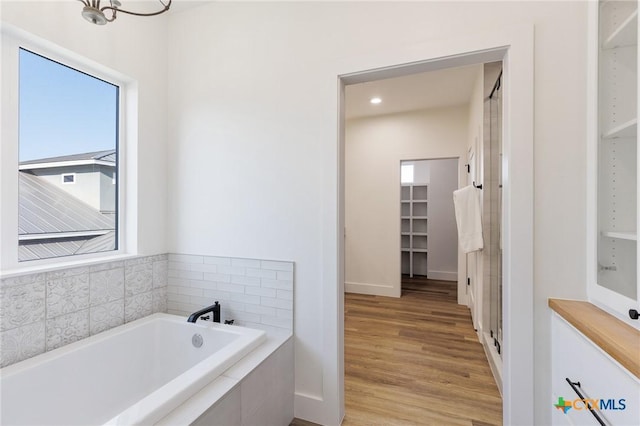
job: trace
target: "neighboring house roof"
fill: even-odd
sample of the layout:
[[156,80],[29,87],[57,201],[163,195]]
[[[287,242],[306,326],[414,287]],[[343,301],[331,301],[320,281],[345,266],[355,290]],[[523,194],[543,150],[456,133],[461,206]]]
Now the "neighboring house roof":
[[94,164],[115,167],[116,159],[116,150],[106,150],[72,155],[44,158],[20,162],[19,166],[19,170],[28,170],[42,168],[62,167],[84,165],[90,165]]
[[82,237],[103,235],[115,228],[113,217],[101,214],[92,207],[52,184],[27,172],[19,172],[19,240],[23,241],[41,239]]
[[69,255],[101,252],[115,250],[115,231],[111,231],[98,237],[92,237],[69,239],[55,240],[31,241],[22,241],[18,248],[18,257],[20,261],[57,257],[70,256]]

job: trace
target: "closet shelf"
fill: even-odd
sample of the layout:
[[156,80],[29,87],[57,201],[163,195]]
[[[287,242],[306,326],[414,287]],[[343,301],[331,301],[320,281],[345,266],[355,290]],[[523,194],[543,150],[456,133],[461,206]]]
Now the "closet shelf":
[[632,46],[637,44],[638,18],[638,11],[637,9],[626,19],[620,24],[602,44],[602,49],[610,49],[618,47]]
[[637,241],[637,233],[635,232],[610,231],[602,231],[601,234],[602,236],[610,238],[614,238],[628,240]]
[[427,274],[427,225],[428,203],[429,192],[427,184],[410,184],[401,186],[401,263],[402,273],[410,276]]
[[614,127],[607,132],[603,133],[602,138],[605,139],[630,138],[635,138],[637,134],[637,118],[633,118],[633,119]]

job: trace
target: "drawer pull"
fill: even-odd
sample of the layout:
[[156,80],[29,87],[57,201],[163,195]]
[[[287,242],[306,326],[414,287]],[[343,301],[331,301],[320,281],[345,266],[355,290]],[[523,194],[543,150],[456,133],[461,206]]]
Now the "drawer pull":
[[[581,400],[585,400],[586,399],[580,390],[581,388],[580,382],[573,382],[568,378],[564,378]],[[591,403],[587,402],[588,407],[591,414],[592,414],[601,426],[607,426],[607,425],[597,412],[597,407],[592,407]]]

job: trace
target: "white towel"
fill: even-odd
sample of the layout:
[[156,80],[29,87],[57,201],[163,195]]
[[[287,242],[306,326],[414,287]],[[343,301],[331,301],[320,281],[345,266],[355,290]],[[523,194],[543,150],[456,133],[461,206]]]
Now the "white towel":
[[458,229],[459,242],[464,254],[483,249],[483,241],[479,192],[480,190],[470,185],[453,192],[453,196],[456,220]]

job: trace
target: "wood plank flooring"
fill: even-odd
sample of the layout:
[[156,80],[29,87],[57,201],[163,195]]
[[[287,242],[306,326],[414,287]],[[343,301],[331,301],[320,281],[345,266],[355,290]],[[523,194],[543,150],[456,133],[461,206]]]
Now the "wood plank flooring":
[[421,279],[403,279],[403,293],[401,298],[397,298],[352,294],[345,294],[345,395],[346,413],[343,426],[404,425],[501,425],[502,402],[483,350],[473,329],[468,309],[456,303],[456,283]]

